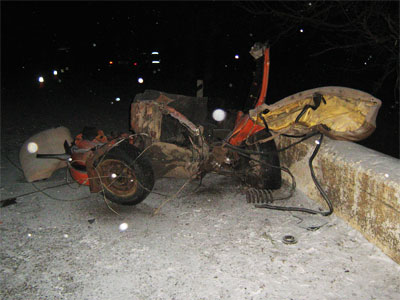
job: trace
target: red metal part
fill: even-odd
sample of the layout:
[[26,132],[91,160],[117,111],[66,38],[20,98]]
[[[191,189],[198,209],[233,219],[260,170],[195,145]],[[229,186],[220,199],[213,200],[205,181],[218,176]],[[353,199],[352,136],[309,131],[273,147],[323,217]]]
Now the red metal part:
[[99,148],[95,151],[91,151],[91,153],[88,158],[86,162],[87,173],[89,178],[89,182],[90,190],[93,194],[94,193],[101,191],[101,182],[99,178],[99,174],[97,172],[93,163],[97,160],[111,149],[116,143],[116,142],[120,140],[115,139]]
[[89,151],[81,153],[74,152],[71,156],[72,160],[69,164],[69,170],[72,177],[72,178],[80,184],[89,186],[89,182],[88,177],[86,170],[86,161],[87,159],[90,155],[92,151],[89,150]]
[[270,58],[269,53],[270,49],[268,48],[267,47],[264,53],[264,61],[263,76],[261,92],[258,100],[255,106],[256,107],[261,105],[265,102],[267,91],[269,79],[269,74]]
[[[229,140],[229,143],[236,146],[241,144],[250,136],[264,129],[264,127],[256,124],[251,120],[248,114],[245,114],[241,111],[239,111],[237,117],[234,130]],[[262,105],[265,101],[267,92],[269,77],[269,67],[270,65],[269,48],[266,48],[264,52],[264,64],[263,73],[262,86],[260,94],[255,107]]]
[[264,129],[265,127],[256,124],[250,119],[248,114],[242,116],[236,124],[232,135],[230,139],[229,138],[229,143],[235,146],[242,144],[242,142],[252,135]]
[[86,162],[92,151],[88,150],[95,147],[102,143],[106,143],[108,140],[103,131],[98,129],[98,135],[91,141],[83,139],[83,133],[78,134],[75,138],[74,144],[75,144],[77,148],[82,149],[87,149],[87,152],[73,152],[71,156],[72,161],[69,165],[69,170],[71,175],[74,180],[80,184],[89,186],[89,180],[86,168]]
[[89,186],[89,181],[87,172],[82,170],[79,170],[72,165],[70,165],[69,168],[70,173],[73,179],[80,184],[83,185]]
[[[72,161],[69,165],[69,170],[72,177],[75,181],[82,185],[91,186],[91,190],[98,190],[98,186],[94,187],[95,181],[89,176],[98,176],[93,169],[92,162],[94,157],[98,157],[104,154],[106,149],[110,149],[119,139],[115,139],[107,138],[104,134],[102,130],[98,130],[98,136],[91,141],[85,140],[82,138],[82,134],[78,134],[75,139],[75,145],[80,149],[89,149],[85,152],[73,152],[71,156]],[[123,133],[118,137],[124,139],[128,139],[130,144],[133,144],[134,140],[129,134]],[[95,151],[89,150],[95,147],[102,144],[106,144]]]

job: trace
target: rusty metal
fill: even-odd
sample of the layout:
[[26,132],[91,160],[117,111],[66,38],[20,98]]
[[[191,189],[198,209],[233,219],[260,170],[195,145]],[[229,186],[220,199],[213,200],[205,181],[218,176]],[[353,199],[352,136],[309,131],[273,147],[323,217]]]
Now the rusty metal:
[[145,147],[149,146],[153,141],[159,141],[161,136],[161,127],[163,116],[162,118],[163,113],[159,104],[154,101],[144,101],[136,102],[132,103],[131,108],[131,117],[130,122],[131,128],[134,132],[139,133],[146,133],[150,138],[145,140]]
[[135,174],[134,170],[119,160],[113,159],[106,159],[97,164],[97,170],[100,176],[103,187],[118,196],[122,196],[126,197],[135,193],[138,187],[138,185]]
[[228,175],[230,173],[235,173],[233,170],[239,160],[239,156],[236,152],[230,151],[231,150],[223,145],[215,146],[211,150],[208,158],[201,167],[203,173],[212,172],[216,172],[222,174]]
[[198,127],[189,120],[182,114],[170,106],[164,105],[161,109],[166,113],[170,115],[174,118],[178,120],[181,124],[187,128],[193,135],[198,136],[200,133],[200,128]]
[[[153,167],[155,178],[167,177],[180,178],[192,178],[197,176],[200,172],[201,167],[209,156],[209,147],[205,141],[203,134],[204,130],[202,126],[197,126],[184,115],[180,112],[167,104],[173,102],[174,100],[161,93],[155,100],[142,100],[131,103],[131,128],[138,133],[146,134],[148,138],[144,137],[140,148],[144,150],[148,155]],[[185,146],[181,146],[170,142],[165,142],[161,140],[162,132],[162,124],[167,120],[163,118],[167,115],[178,121],[181,125],[187,129],[188,133],[189,144]]]
[[89,181],[89,185],[91,193],[96,193],[102,190],[101,183],[98,172],[95,168],[94,163],[102,156],[110,150],[114,146],[117,141],[116,140],[112,140],[112,141],[102,146],[94,151],[91,151],[86,161],[86,169]]
[[200,152],[178,146],[174,144],[161,142],[154,142],[146,151],[153,167],[155,178],[169,177],[174,178],[194,178],[199,172],[200,166],[204,159],[202,157]]

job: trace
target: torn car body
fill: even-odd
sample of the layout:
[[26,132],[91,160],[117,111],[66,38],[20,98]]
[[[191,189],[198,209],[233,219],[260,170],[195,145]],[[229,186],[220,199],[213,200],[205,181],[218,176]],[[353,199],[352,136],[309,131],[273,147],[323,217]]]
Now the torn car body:
[[163,177],[201,179],[208,173],[212,172],[237,178],[246,186],[262,191],[280,188],[282,184],[281,169],[278,153],[274,138],[281,134],[300,136],[315,133],[325,134],[334,139],[355,141],[363,139],[370,135],[375,128],[375,122],[381,101],[366,93],[353,89],[341,87],[322,87],[295,94],[273,104],[265,105],[268,83],[270,61],[268,44],[255,43],[250,52],[256,61],[257,69],[248,98],[253,104],[254,108],[248,113],[237,111],[234,117],[222,122],[213,121],[208,110],[208,99],[167,93],[151,90],[137,94],[130,108],[130,124],[131,134],[125,134],[115,137],[106,137],[102,132],[92,128],[77,137],[71,148],[67,147],[66,152],[71,154],[70,170],[73,177],[78,183],[89,185],[91,192],[103,192],[109,200],[125,205],[133,205],[143,201],[152,190],[155,180]]
[[381,104],[380,100],[367,93],[357,90],[344,87],[330,86],[307,90],[287,97],[271,105],[263,104],[249,112],[250,117],[256,124],[263,125],[267,123],[269,129],[275,133],[297,134],[298,135],[304,134],[312,130],[320,131],[329,137],[336,140],[359,141],[371,135],[376,127],[376,118]]

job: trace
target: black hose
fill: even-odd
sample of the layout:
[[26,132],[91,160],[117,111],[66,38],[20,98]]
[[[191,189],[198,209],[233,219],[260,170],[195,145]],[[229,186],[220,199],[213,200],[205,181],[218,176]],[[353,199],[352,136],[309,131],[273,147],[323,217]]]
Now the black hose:
[[328,216],[332,214],[333,212],[333,207],[331,202],[325,191],[322,188],[315,175],[312,163],[318,152],[321,146],[323,138],[324,135],[321,133],[316,147],[309,160],[309,166],[312,178],[322,197],[323,197],[327,204],[329,208],[329,211],[320,213],[324,216]]
[[317,145],[312,154],[309,160],[309,164],[311,175],[312,178],[316,186],[329,207],[329,210],[324,212],[305,208],[297,207],[291,207],[277,206],[266,204],[255,205],[255,207],[260,208],[264,208],[285,211],[295,211],[308,213],[313,214],[320,214],[324,216],[328,216],[332,214],[333,212],[333,208],[332,204],[330,200],[321,186],[317,179],[316,179],[312,164],[312,163],[318,152],[321,146],[321,145],[323,138],[323,134],[320,134],[320,138],[318,140]]

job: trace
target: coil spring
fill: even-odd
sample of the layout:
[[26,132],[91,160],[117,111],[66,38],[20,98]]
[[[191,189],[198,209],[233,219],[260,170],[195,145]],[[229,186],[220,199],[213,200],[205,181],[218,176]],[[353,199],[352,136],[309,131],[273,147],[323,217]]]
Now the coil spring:
[[250,188],[246,191],[246,195],[247,203],[270,203],[274,201],[273,196],[271,190],[266,189],[262,189]]

